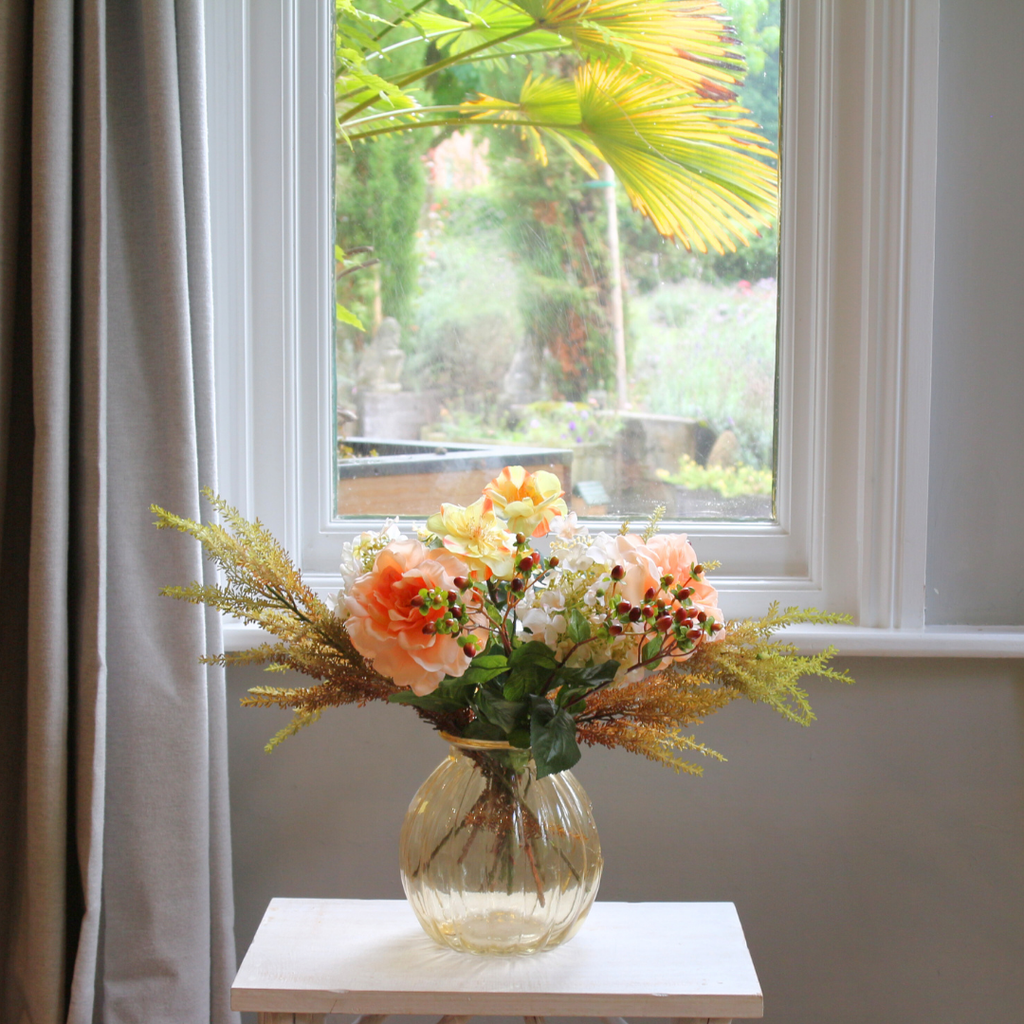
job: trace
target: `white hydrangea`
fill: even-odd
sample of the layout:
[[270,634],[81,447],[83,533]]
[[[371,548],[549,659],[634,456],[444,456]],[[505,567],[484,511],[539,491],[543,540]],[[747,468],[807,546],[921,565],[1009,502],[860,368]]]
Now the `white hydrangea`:
[[531,589],[529,598],[518,605],[519,621],[522,627],[536,638],[541,639],[549,647],[556,651],[563,641],[567,627],[564,595],[555,588]]

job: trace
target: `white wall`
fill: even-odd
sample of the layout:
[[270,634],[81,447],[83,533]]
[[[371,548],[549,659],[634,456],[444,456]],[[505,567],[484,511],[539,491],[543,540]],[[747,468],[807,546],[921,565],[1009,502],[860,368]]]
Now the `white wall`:
[[[736,901],[764,988],[768,1024],[961,1024],[1020,1020],[1024,996],[1024,662],[864,659],[849,661],[856,687],[812,686],[819,721],[808,731],[775,720],[765,708],[733,707],[701,732],[731,759],[694,781],[618,752],[587,751],[578,773],[593,799],[606,857],[602,899]],[[934,386],[929,539],[929,621],[935,623],[1024,623],[1024,531],[1017,527],[1024,501],[1024,136],[1022,124],[1024,1],[943,0]],[[281,722],[276,713],[238,710],[236,698],[265,677],[250,669],[230,673],[231,785],[239,950],[244,951],[269,897],[276,895],[401,897],[396,865],[398,825],[411,794],[444,752],[441,742],[405,709],[379,707],[328,712],[322,722],[266,757],[261,745]]]
[[[859,659],[848,662],[857,686],[814,685],[811,694],[820,720],[807,730],[781,721],[765,708],[736,704],[702,728],[702,737],[730,758],[727,764],[709,763],[704,779],[682,776],[620,751],[587,750],[577,772],[593,801],[606,863],[599,899],[620,900],[726,900],[736,902],[764,991],[767,1024],[973,1024],[1019,1020],[1024,1001],[1024,871],[1024,663],[992,661],[971,666],[955,660]],[[318,724],[266,756],[261,745],[281,724],[278,712],[231,711],[231,772],[238,945],[243,952],[271,896],[402,898],[397,869],[397,839],[402,816],[415,789],[447,749],[408,709],[381,707],[329,711]],[[233,673],[229,700],[264,679],[258,671]]]

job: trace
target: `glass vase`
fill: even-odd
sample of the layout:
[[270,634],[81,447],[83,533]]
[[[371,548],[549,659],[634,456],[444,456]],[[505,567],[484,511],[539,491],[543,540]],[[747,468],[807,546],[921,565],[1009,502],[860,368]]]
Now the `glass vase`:
[[603,864],[590,800],[570,770],[538,780],[530,752],[501,743],[444,737],[451,742],[449,754],[420,787],[406,814],[400,837],[401,876],[407,898],[426,933],[440,943],[460,951],[484,954],[525,954],[551,948],[574,936],[596,897]]

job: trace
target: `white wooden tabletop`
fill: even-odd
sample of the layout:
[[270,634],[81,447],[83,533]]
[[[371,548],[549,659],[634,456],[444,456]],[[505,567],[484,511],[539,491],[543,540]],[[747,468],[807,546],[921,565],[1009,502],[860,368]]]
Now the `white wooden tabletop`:
[[732,903],[595,903],[580,932],[572,940],[552,950],[528,956],[506,957],[459,953],[437,945],[422,931],[406,901],[362,900],[273,899],[232,986],[232,1009],[300,1013],[528,1015],[608,1017],[743,1018],[762,1017],[762,994],[735,908]]

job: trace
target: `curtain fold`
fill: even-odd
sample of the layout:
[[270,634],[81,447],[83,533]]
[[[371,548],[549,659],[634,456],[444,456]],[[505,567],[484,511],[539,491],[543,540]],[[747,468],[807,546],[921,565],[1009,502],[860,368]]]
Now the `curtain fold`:
[[6,0],[0,7],[0,637],[2,819],[15,824],[0,837],[0,946],[5,1020],[31,1022],[226,1021],[234,962],[223,672],[197,664],[198,654],[221,649],[217,616],[158,596],[160,585],[210,576],[193,541],[152,528],[151,502],[198,517],[200,486],[215,485],[211,276],[202,0]]

